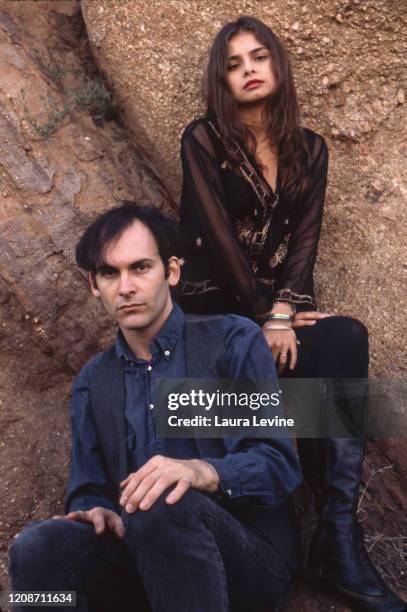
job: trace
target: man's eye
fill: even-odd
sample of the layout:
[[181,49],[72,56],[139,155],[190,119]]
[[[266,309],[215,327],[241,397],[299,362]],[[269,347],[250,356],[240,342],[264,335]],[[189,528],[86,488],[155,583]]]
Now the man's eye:
[[112,277],[116,274],[116,270],[108,268],[104,268],[99,270],[99,274],[104,277]]
[[151,268],[151,265],[147,263],[139,263],[135,268],[136,271],[141,272],[145,272]]

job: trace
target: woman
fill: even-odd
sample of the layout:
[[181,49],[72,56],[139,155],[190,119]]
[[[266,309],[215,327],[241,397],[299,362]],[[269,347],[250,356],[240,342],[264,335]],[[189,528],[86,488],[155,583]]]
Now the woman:
[[[368,366],[367,329],[356,320],[318,312],[314,295],[313,272],[317,251],[327,177],[328,151],[322,136],[299,126],[299,110],[288,57],[279,39],[263,22],[250,17],[241,17],[222,28],[214,40],[208,64],[207,115],[187,126],[182,139],[183,185],[181,205],[181,231],[182,253],[185,261],[180,301],[186,311],[194,313],[239,313],[260,323],[281,375],[316,378],[366,378]],[[356,513],[363,458],[363,442],[361,438],[299,440],[299,451],[305,477],[315,493],[320,522],[311,544],[307,572],[349,597],[358,609],[403,611],[406,607],[384,584],[368,558]],[[363,397],[359,407],[364,420],[365,402]]]

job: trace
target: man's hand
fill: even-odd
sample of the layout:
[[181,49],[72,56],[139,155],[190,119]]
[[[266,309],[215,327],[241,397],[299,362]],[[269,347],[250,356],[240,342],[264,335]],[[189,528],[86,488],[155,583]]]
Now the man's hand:
[[93,524],[96,534],[99,535],[103,534],[108,527],[118,538],[123,538],[125,531],[121,517],[116,513],[102,507],[96,507],[87,511],[74,511],[62,516],[54,516],[53,519],[65,519]]
[[213,492],[217,490],[219,483],[219,477],[214,467],[205,461],[196,459],[190,460],[181,460],[169,458],[160,455],[156,455],[149,460],[136,472],[129,475],[119,486],[123,489],[120,499],[120,504],[125,508],[126,512],[131,513],[138,509],[148,510],[166,489],[172,485],[177,484],[165,500],[169,504],[173,504],[179,501],[190,487],[204,491]]
[[331,314],[315,311],[305,311],[296,313],[293,323],[293,328],[297,328],[314,325],[317,321],[326,318],[333,316],[335,316]]

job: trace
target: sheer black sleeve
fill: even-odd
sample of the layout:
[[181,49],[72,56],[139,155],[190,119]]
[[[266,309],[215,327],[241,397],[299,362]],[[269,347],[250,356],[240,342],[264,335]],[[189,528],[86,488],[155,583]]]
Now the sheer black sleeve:
[[[187,128],[183,136],[181,146],[181,154],[183,169],[183,185],[181,201],[181,230],[184,254],[199,266],[199,257],[204,258],[206,252],[210,260],[210,273],[222,289],[229,291],[237,298],[247,317],[257,318],[268,310],[269,301],[265,298],[247,259],[239,244],[234,226],[227,209],[221,178],[221,160],[208,132],[208,127],[204,122],[199,122]],[[201,250],[197,257],[197,249]]]
[[311,159],[309,167],[309,184],[304,194],[295,205],[291,234],[286,258],[284,262],[275,299],[286,301],[296,304],[302,309],[316,308],[314,295],[313,274],[321,226],[324,201],[327,181],[328,163],[328,151],[324,138],[309,131],[307,137]]

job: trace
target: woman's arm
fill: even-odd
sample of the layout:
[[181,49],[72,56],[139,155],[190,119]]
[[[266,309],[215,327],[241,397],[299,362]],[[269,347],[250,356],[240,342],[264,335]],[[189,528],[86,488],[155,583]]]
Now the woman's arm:
[[316,258],[321,226],[327,180],[328,166],[328,150],[324,139],[320,136],[309,132],[308,141],[310,155],[309,176],[309,184],[304,194],[296,204],[288,251],[280,279],[279,286],[275,299],[289,302],[296,305],[301,309],[303,304],[310,309],[316,309],[313,282],[313,272]]
[[272,310],[271,314],[293,315],[296,309],[302,310],[311,308],[313,312],[296,314],[293,323],[286,321],[272,320],[263,325],[263,332],[277,365],[280,374],[288,364],[291,371],[295,368],[297,360],[297,342],[294,328],[316,324],[316,320],[330,316],[324,313],[315,312],[315,303],[313,283],[313,274],[320,232],[327,179],[328,161],[328,151],[324,140],[319,136],[309,132],[312,139],[308,144],[310,153],[309,176],[309,185],[301,199],[296,206],[295,217],[292,222],[292,227],[289,247]]
[[[267,301],[263,295],[248,261],[239,244],[233,224],[229,217],[221,180],[220,161],[209,137],[206,125],[198,122],[193,129],[187,129],[181,144],[181,153],[183,168],[183,186],[181,202],[181,230],[183,242],[188,244],[186,252],[199,247],[206,241],[210,250],[214,277],[221,286],[237,298],[247,316],[255,318],[265,313],[268,309]],[[197,219],[203,235],[196,236]]]

